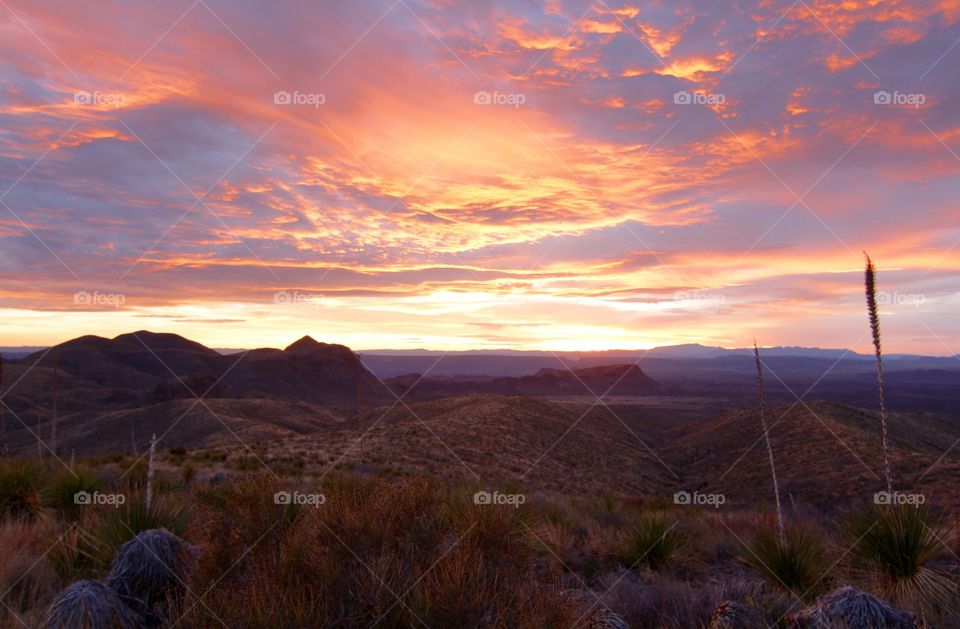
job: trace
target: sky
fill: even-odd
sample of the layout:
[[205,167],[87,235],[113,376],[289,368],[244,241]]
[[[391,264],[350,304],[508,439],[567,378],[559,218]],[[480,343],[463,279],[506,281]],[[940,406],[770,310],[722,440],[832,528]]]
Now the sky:
[[870,349],[862,283],[865,250],[877,264],[885,351],[944,355],[960,353],[960,0],[639,1],[253,0],[88,1],[2,0],[0,10],[0,345],[46,345],[89,333],[109,337],[139,329],[178,333],[214,347],[283,346],[304,335],[361,348],[590,350],[695,343],[741,348],[751,343]]

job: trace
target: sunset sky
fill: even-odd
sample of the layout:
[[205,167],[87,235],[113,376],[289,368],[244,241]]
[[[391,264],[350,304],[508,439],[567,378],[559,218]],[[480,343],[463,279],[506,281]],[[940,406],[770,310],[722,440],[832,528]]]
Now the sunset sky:
[[694,342],[732,347],[752,344],[869,348],[862,285],[864,249],[878,265],[886,351],[945,355],[960,351],[960,0],[663,1],[259,0],[90,1],[1,0],[0,10],[0,345],[46,345],[84,334],[109,336],[140,329],[176,332],[214,347],[283,346],[305,334],[358,349],[387,348],[566,350],[645,347]]

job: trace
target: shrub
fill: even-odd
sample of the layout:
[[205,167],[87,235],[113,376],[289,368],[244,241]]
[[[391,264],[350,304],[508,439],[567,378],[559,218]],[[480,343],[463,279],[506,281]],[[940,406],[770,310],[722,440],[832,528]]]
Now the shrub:
[[746,564],[776,587],[782,588],[801,598],[810,598],[816,594],[822,584],[822,579],[829,569],[831,565],[826,543],[822,536],[810,528],[799,526],[788,527],[781,538],[779,530],[765,524],[759,524],[751,539],[747,543],[741,558]]
[[876,587],[879,594],[899,605],[933,618],[940,618],[950,615],[960,616],[957,586],[950,577],[925,565],[940,555],[944,549],[936,531],[938,526],[925,506],[904,505],[900,506],[874,506],[858,510],[850,514],[844,524],[844,531],[852,545],[851,552],[866,562],[869,577]]
[[187,580],[193,570],[197,549],[164,529],[153,529],[142,532],[119,548],[106,578],[107,585],[120,595],[121,599],[145,618],[148,624],[160,626],[180,612],[187,590]]
[[77,468],[72,471],[64,468],[43,490],[42,494],[45,504],[54,509],[68,519],[73,520],[78,519],[82,511],[83,506],[76,503],[75,494],[79,492],[95,493],[103,486],[102,480],[91,471],[85,468]]
[[101,563],[106,564],[119,548],[139,534],[150,529],[166,529],[181,537],[193,519],[193,512],[189,507],[165,497],[155,497],[148,509],[142,499],[138,498],[129,499],[122,505],[117,508],[104,508],[83,525],[86,530],[86,539],[90,547],[88,552],[99,559]]
[[0,464],[0,515],[16,517],[35,518],[43,511],[42,501],[40,491],[45,473],[43,467],[34,462],[20,459],[16,459]]
[[817,600],[815,605],[796,615],[793,620],[795,626],[816,628],[825,627],[881,627],[889,629],[918,629],[918,626],[911,614],[894,609],[871,595],[861,592],[852,587],[845,586]]
[[642,516],[626,531],[622,549],[621,559],[630,567],[641,565],[657,570],[666,566],[674,557],[683,544],[683,536],[679,529],[679,520],[668,518],[667,514],[659,512]]
[[114,629],[136,629],[145,626],[142,618],[122,601],[119,595],[102,582],[90,580],[81,580],[72,584],[61,592],[46,611],[42,625],[49,629],[68,629],[108,627]]

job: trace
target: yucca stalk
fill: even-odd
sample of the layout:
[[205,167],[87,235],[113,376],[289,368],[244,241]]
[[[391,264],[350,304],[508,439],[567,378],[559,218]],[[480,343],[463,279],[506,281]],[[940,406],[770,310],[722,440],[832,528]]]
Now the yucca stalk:
[[362,381],[364,368],[362,362],[358,359],[356,379],[356,401],[357,423],[359,442],[359,451],[360,459],[363,460],[363,428],[362,424],[363,410]]
[[145,506],[148,512],[151,508],[153,489],[154,467],[154,458],[156,447],[156,436],[154,433],[151,438],[148,456],[148,460],[145,496]]
[[865,282],[865,289],[869,320],[871,329],[876,360],[877,375],[882,431],[882,441],[885,477],[888,491],[892,496],[893,486],[888,450],[888,429],[883,380],[882,352],[879,317],[876,295],[876,269],[869,255],[864,252],[866,259]]
[[766,408],[765,389],[763,377],[762,365],[756,340],[754,338],[754,351],[757,374],[757,379],[760,413],[760,417],[767,450],[769,459],[775,495],[779,536],[780,543],[785,546],[786,544],[786,536],[783,518],[781,500],[778,481],[776,473],[774,456],[766,420]]
[[59,384],[59,358],[55,356],[53,368],[52,393],[51,437],[50,442],[52,452],[56,455],[58,451],[58,436],[57,432],[58,422],[58,406]]

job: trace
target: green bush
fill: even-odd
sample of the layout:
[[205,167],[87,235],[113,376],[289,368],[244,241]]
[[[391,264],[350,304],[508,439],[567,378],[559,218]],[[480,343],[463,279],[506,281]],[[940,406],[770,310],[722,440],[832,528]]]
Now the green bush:
[[94,493],[102,488],[104,484],[96,474],[85,468],[79,467],[71,471],[65,468],[51,481],[42,489],[42,496],[45,504],[70,520],[78,519],[83,509],[83,505],[76,504],[75,495],[80,492]]
[[183,536],[194,517],[193,509],[168,497],[155,496],[150,507],[147,507],[142,497],[127,496],[127,500],[117,508],[107,507],[97,511],[94,516],[84,523],[85,535],[91,548],[90,552],[102,560],[108,562],[118,548],[141,532],[150,529],[163,528],[178,536]]
[[643,515],[627,530],[621,558],[630,567],[642,565],[658,571],[673,560],[685,541],[679,527],[679,521],[660,512]]
[[879,595],[901,606],[933,618],[960,617],[957,585],[949,576],[925,565],[947,550],[941,540],[947,536],[942,532],[938,533],[939,524],[924,506],[903,505],[899,506],[873,506],[855,511],[844,521],[843,530],[851,544],[851,553],[865,562],[868,574],[875,585]]
[[747,543],[741,558],[747,565],[773,585],[808,600],[812,599],[825,588],[824,578],[832,564],[824,537],[812,529],[800,526],[794,526],[787,529],[782,542],[777,528],[767,524],[759,524],[751,539]]
[[17,459],[0,464],[0,516],[34,518],[42,512],[43,506],[40,492],[46,472],[42,466],[33,461]]

